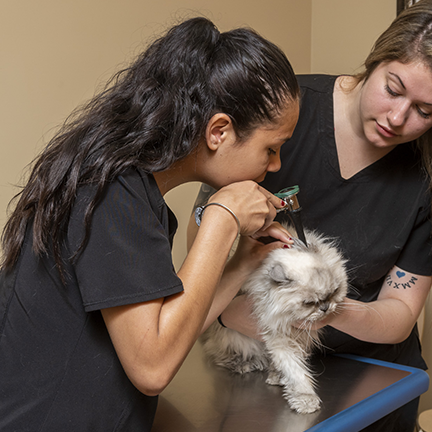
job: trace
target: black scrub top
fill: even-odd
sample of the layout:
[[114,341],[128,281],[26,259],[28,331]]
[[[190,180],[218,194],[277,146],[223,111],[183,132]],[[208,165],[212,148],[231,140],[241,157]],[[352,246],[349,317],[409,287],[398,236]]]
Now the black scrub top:
[[[283,145],[281,152],[282,167],[279,173],[268,173],[261,185],[273,193],[289,186],[298,185],[300,189],[298,197],[302,210],[302,219],[305,227],[335,238],[343,255],[348,259],[349,282],[352,287],[348,297],[366,302],[376,300],[387,273],[396,265],[406,271],[421,275],[432,275],[431,236],[431,197],[428,190],[428,179],[421,167],[421,158],[413,143],[399,145],[384,157],[347,180],[342,178],[339,167],[334,132],[333,103],[333,90],[336,77],[321,75],[298,76],[302,92],[300,117],[292,138]],[[382,345],[362,342],[327,326],[323,343],[327,352],[346,352],[424,368],[416,328],[405,342],[395,345]],[[278,215],[279,220],[289,220],[287,214],[283,212]],[[413,289],[406,287],[399,289]]]
[[29,227],[20,258],[12,273],[0,273],[0,431],[85,432],[141,432],[150,431],[157,404],[157,397],[149,397],[139,392],[125,374],[111,341],[100,310],[106,308],[143,302],[181,292],[184,287],[175,272],[171,258],[171,244],[177,225],[176,219],[163,200],[153,176],[136,169],[132,169],[117,178],[108,186],[95,211],[88,240],[82,253],[72,262],[68,259],[81,243],[84,235],[84,209],[96,191],[93,186],[83,187],[79,191],[71,217],[63,256],[68,276],[66,286],[61,283],[52,255],[36,257],[32,251],[31,231]]

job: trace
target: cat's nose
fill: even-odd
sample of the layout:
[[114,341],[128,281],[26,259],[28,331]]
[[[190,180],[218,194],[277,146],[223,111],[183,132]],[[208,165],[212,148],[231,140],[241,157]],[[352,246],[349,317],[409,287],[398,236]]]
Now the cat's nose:
[[320,306],[320,310],[325,313],[329,308],[329,303],[325,303]]

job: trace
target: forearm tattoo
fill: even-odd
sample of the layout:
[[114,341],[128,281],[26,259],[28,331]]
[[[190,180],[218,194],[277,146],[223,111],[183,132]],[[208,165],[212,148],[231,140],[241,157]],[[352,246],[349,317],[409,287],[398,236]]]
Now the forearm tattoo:
[[417,280],[419,279],[414,276],[410,275],[409,275],[403,271],[398,270],[397,272],[396,270],[396,275],[393,275],[393,276],[389,274],[386,279],[386,284],[391,287],[395,289],[404,289],[411,288],[415,285]]

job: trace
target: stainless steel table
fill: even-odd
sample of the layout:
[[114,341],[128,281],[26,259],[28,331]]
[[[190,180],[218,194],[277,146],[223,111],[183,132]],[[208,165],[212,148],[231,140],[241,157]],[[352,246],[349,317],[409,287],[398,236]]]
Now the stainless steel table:
[[265,384],[266,374],[258,372],[242,375],[233,374],[222,368],[209,364],[203,355],[201,345],[197,343],[186,360],[176,377],[160,396],[157,414],[152,432],[275,432],[358,431],[425,392],[429,384],[428,374],[421,370],[354,356],[331,356],[317,360],[314,366],[318,381],[318,392],[323,402],[322,409],[316,413],[304,415],[298,414],[290,410],[284,398],[280,387]]

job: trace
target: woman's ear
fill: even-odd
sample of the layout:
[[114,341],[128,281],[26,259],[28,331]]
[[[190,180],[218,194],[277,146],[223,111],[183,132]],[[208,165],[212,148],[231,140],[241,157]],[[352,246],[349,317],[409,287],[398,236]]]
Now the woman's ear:
[[235,142],[236,136],[231,119],[227,114],[221,113],[217,113],[211,117],[207,125],[206,132],[205,136],[207,145],[210,150],[214,151],[218,150],[221,145],[225,143],[230,143]]

